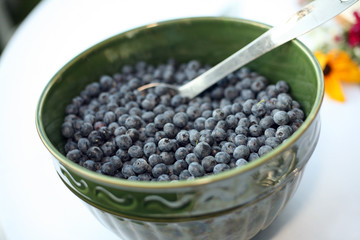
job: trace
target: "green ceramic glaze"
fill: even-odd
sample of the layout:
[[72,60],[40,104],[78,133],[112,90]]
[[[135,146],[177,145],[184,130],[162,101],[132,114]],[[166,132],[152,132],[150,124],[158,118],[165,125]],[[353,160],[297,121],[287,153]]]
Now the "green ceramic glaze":
[[[142,59],[152,64],[165,63],[170,57],[180,62],[198,59],[203,63],[216,64],[267,30],[268,26],[253,22],[237,19],[208,17],[173,20],[141,27],[115,36],[100,43],[77,56],[60,70],[51,80],[40,97],[36,118],[37,129],[44,144],[53,156],[55,168],[62,180],[71,191],[86,202],[91,210],[103,223],[125,239],[139,239],[150,234],[155,234],[156,239],[186,239],[190,236],[218,236],[227,232],[236,232],[233,239],[246,239],[269,225],[278,214],[294,191],[301,177],[303,170],[315,147],[319,136],[320,124],[318,113],[322,100],[324,90],[322,72],[316,60],[309,50],[298,41],[292,41],[274,50],[249,64],[250,68],[264,75],[272,82],[283,80],[288,81],[293,96],[304,108],[307,118],[302,127],[284,143],[270,153],[242,168],[230,170],[226,172],[189,181],[167,182],[135,182],[104,176],[88,170],[66,159],[63,155],[64,140],[61,136],[60,127],[64,117],[65,106],[89,83],[97,80],[103,74],[113,74],[120,71],[124,64],[133,64]],[[227,228],[222,227],[219,220],[237,223]],[[240,233],[237,226],[243,221],[247,222]],[[137,228],[139,238],[133,236]],[[215,234],[215,229],[223,229]]]

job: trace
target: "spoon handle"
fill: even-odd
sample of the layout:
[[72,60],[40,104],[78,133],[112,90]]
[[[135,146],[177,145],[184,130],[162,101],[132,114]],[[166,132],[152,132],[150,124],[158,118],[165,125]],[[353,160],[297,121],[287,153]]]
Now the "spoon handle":
[[272,28],[238,51],[233,54],[204,73],[183,86],[179,87],[179,93],[183,96],[193,98],[232,72],[238,69],[251,61],[273,49],[309,31],[315,28],[338,15],[358,1],[359,0],[316,0],[307,5],[297,12],[282,24]]

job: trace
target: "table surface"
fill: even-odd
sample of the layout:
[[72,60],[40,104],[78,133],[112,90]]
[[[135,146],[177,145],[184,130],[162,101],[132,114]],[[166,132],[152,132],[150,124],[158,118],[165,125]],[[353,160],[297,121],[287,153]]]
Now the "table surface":
[[[71,58],[92,45],[110,36],[137,26],[168,19],[192,16],[217,16],[221,15],[248,18],[273,25],[289,16],[298,6],[294,1],[282,0],[232,1],[203,0],[195,1],[183,0],[178,2],[162,0],[144,1],[137,0],[127,1],[112,0],[90,1],[76,1],[48,0],[41,3],[20,26],[6,48],[0,60],[0,109],[2,117],[0,119],[0,187],[1,191],[0,204],[0,239],[16,240],[48,239],[63,240],[118,239],[115,235],[100,224],[91,214],[77,197],[66,188],[54,170],[50,155],[40,141],[35,128],[35,109],[39,96],[49,79]],[[360,165],[359,148],[360,90],[359,86],[344,86],[347,97],[346,103],[338,103],[325,97],[320,113],[322,121],[321,135],[316,149],[307,165],[303,179],[297,191],[284,210],[269,228],[259,234],[255,239],[327,239],[360,239],[360,177],[359,173]]]

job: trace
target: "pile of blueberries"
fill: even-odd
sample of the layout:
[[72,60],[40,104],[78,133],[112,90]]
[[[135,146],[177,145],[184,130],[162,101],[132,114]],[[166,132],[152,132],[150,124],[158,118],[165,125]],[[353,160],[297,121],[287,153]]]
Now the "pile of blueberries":
[[126,65],[117,73],[112,76],[104,75],[96,82],[89,84],[66,108],[66,116],[61,128],[62,134],[66,139],[65,152],[68,159],[88,169],[107,175],[130,180],[147,181],[167,181],[191,179],[221,172],[244,165],[266,154],[283,142],[299,128],[304,120],[304,114],[299,103],[289,95],[289,86],[283,79],[274,84],[268,84],[267,78],[244,67],[229,75],[197,97],[190,100],[184,98],[169,88],[158,86],[141,91],[137,89],[147,83],[160,82],[182,84],[205,72],[211,66],[203,65],[195,60],[180,64],[171,59],[166,63],[154,66],[141,61],[132,66]]

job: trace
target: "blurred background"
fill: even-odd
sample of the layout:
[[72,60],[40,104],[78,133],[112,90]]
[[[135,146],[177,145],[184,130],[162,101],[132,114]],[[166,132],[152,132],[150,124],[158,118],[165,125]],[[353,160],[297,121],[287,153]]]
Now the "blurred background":
[[10,39],[12,35],[17,27],[41,0],[0,0],[0,54],[7,43]]

